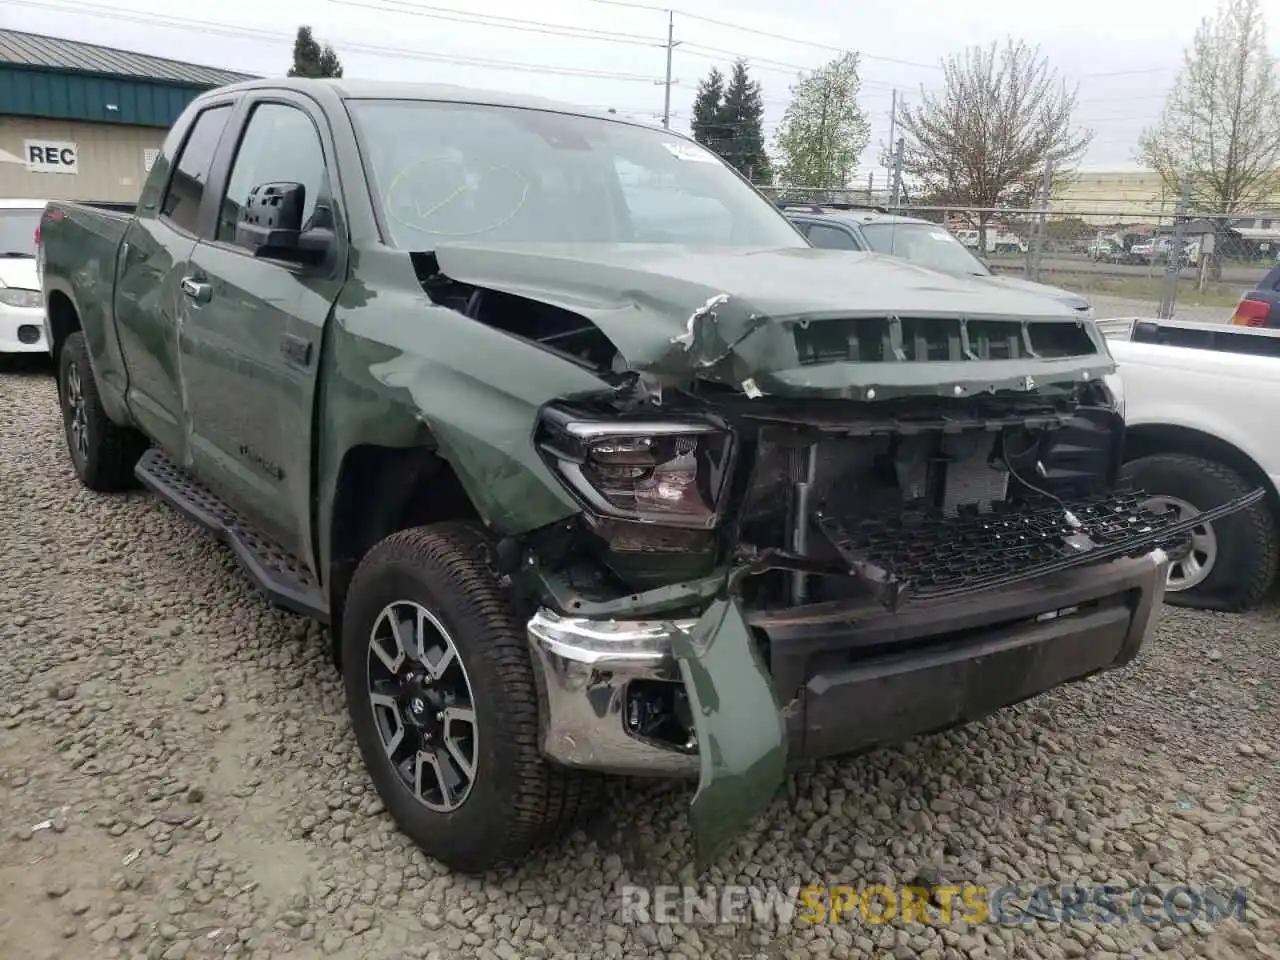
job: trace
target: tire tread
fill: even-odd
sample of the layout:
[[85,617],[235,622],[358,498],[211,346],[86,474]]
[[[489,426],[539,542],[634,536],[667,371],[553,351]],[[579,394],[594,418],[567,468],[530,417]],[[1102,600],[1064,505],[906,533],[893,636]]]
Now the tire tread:
[[[486,563],[489,546],[485,533],[472,524],[452,522],[403,530],[379,542],[360,563],[348,593],[348,605],[378,577],[386,564],[409,562],[451,596],[463,599],[468,626],[478,627],[467,640],[483,635],[483,647],[476,650],[503,693],[494,703],[503,732],[516,743],[515,795],[510,799],[511,814],[501,835],[485,838],[483,853],[473,858],[456,856],[451,864],[472,873],[517,861],[539,846],[555,840],[577,824],[598,800],[602,777],[554,766],[540,755],[539,699],[526,639],[512,611],[511,605]],[[343,629],[349,644],[366,642],[353,624]],[[344,664],[357,651],[351,648],[344,652]]]

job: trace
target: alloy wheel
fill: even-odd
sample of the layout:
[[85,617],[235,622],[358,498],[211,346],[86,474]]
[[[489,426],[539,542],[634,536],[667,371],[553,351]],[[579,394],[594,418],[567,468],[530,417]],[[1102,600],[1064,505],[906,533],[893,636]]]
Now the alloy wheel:
[[[1169,551],[1170,561],[1166,590],[1170,592],[1178,592],[1190,589],[1200,584],[1210,575],[1216,562],[1218,547],[1212,524],[1206,523],[1193,528],[1178,547]],[[1186,501],[1167,495],[1158,495],[1146,499],[1143,504],[1144,508],[1156,514],[1172,511],[1179,522],[1197,516],[1201,511]]]
[[82,464],[88,458],[88,431],[84,395],[79,371],[76,363],[71,363],[67,366],[66,389],[67,425],[72,446]]
[[388,760],[415,799],[433,812],[450,813],[463,805],[474,783],[478,758],[478,727],[469,679],[454,642],[439,619],[419,603],[404,601],[390,604],[378,615],[370,634],[367,667],[368,690],[375,723]]

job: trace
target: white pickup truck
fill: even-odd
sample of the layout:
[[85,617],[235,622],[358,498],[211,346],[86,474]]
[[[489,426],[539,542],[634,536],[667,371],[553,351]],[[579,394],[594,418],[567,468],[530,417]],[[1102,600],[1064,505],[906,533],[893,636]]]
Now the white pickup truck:
[[1120,368],[1126,421],[1124,473],[1141,489],[1155,493],[1156,503],[1188,517],[1262,485],[1268,493],[1264,501],[1195,530],[1187,545],[1172,557],[1166,599],[1168,603],[1218,610],[1242,610],[1259,602],[1271,587],[1277,568],[1277,528],[1280,517],[1280,330],[1140,318],[1099,321]]

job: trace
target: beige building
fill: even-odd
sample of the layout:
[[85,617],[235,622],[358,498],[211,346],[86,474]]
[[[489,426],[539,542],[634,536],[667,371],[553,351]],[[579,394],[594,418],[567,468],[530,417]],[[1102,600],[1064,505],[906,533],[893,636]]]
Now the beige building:
[[170,125],[193,98],[207,89],[250,78],[246,75],[79,42],[9,30],[0,30],[0,198],[54,199],[124,203],[135,203],[142,183]]
[[[1152,171],[1117,171],[1113,172],[1079,172],[1054,184],[1053,211],[1063,214],[1079,216],[1089,223],[1100,225],[1141,223],[1154,225],[1173,223],[1178,203],[1178,195],[1166,187],[1158,174]],[[1276,197],[1273,202],[1280,206],[1280,197]]]

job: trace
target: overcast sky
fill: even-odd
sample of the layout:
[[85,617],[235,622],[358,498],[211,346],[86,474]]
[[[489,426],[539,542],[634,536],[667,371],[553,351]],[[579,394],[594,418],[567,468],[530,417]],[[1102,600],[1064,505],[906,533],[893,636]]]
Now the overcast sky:
[[[336,47],[348,77],[436,81],[527,92],[653,119],[662,115],[667,17],[660,0],[544,0],[537,4],[507,0],[235,0],[179,5],[170,0],[5,0],[0,5],[0,25],[259,74],[283,74],[291,61],[292,34],[301,22],[312,25],[318,38]],[[747,56],[764,89],[767,137],[772,140],[798,69],[818,66],[846,47],[862,53],[863,105],[871,117],[872,143],[862,157],[860,183],[873,171],[881,184],[880,150],[888,138],[892,91],[909,100],[940,82],[939,58],[968,45],[989,43],[1010,34],[1038,44],[1065,78],[1081,87],[1077,121],[1096,133],[1082,168],[1094,171],[1134,169],[1133,146],[1139,130],[1159,116],[1164,94],[1201,17],[1213,11],[1213,0],[1075,0],[1051,3],[1017,0],[948,3],[943,0],[724,0],[679,0],[674,19],[676,41],[671,98],[672,126],[686,131],[696,82],[713,66],[729,67],[735,56]],[[1280,28],[1280,0],[1263,0],[1272,28]]]

